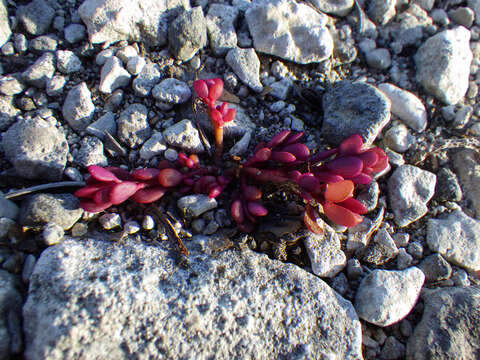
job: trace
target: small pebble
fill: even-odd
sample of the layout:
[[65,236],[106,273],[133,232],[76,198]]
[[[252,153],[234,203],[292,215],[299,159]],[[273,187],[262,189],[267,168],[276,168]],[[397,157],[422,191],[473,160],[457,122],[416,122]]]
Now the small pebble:
[[407,252],[411,255],[417,260],[422,258],[423,254],[423,247],[420,243],[416,242],[413,242],[408,245]]
[[462,269],[458,269],[460,270],[455,271],[451,278],[455,285],[461,287],[467,287],[471,284],[469,279],[468,276],[467,272]]
[[131,235],[137,233],[141,228],[137,221],[130,221],[124,224],[124,230],[127,234]]
[[149,215],[145,215],[142,222],[142,227],[143,229],[149,231],[147,230],[151,230],[154,228],[155,224],[153,217]]
[[27,255],[24,261],[23,268],[21,276],[22,276],[22,280],[24,283],[28,283],[33,272],[35,266],[36,260],[35,256],[31,254]]
[[171,148],[167,148],[169,149],[165,150],[164,155],[165,159],[172,162],[177,160],[178,156],[178,152],[175,150]]
[[48,223],[44,228],[42,233],[44,242],[47,246],[51,246],[60,243],[62,240],[64,235],[64,231],[62,227],[54,223]]
[[105,230],[110,230],[121,226],[122,223],[120,215],[116,213],[107,213],[101,216],[100,215],[99,221],[102,226]]

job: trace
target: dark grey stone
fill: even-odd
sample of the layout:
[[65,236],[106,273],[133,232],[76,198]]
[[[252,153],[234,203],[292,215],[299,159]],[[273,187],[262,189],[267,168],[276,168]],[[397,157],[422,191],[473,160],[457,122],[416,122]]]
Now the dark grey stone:
[[452,269],[450,265],[441,255],[437,254],[433,254],[425,258],[418,266],[424,273],[426,282],[432,282],[449,279],[452,273]]
[[19,7],[17,11],[17,16],[18,20],[22,23],[27,32],[33,35],[40,35],[45,33],[48,29],[53,19],[55,14],[55,10],[49,5],[47,1],[43,0],[32,0],[28,5]]

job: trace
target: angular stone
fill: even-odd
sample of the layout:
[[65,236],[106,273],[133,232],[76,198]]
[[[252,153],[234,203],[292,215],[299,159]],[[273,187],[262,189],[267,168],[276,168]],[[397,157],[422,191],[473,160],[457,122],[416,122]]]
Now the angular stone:
[[135,148],[144,143],[151,135],[152,130],[151,129],[148,122],[148,109],[142,104],[132,104],[125,109],[120,115],[117,120],[117,135],[120,141],[121,141],[132,148]]
[[54,223],[60,226],[65,230],[70,229],[81,217],[84,211],[78,206],[79,202],[77,198],[70,194],[36,194],[29,197],[22,201],[20,214],[18,222],[22,225],[34,228],[41,228],[48,223]]
[[388,182],[388,193],[390,205],[395,215],[395,222],[402,227],[407,225],[419,219],[428,212],[427,203],[433,197],[436,183],[436,178],[435,174],[411,165],[402,165],[395,170]]
[[164,80],[163,80],[153,88],[152,92],[152,96],[156,99],[163,102],[170,104],[179,104],[184,103],[190,99],[191,95],[191,91],[189,86],[185,82],[178,80],[174,78],[169,78]]
[[427,243],[431,250],[439,253],[452,263],[460,266],[472,271],[480,270],[480,221],[469,217],[460,210],[456,210],[445,219],[429,219],[427,229]]
[[390,101],[385,95],[373,86],[365,83],[355,83],[348,81],[341,81],[334,84],[324,95],[322,100],[324,115],[322,130],[324,138],[331,143],[337,145],[348,136],[359,133],[367,144],[372,143],[383,128],[390,120]]
[[147,0],[85,0],[78,9],[78,13],[83,21],[87,26],[90,41],[95,44],[98,43],[113,43],[122,40],[127,40],[137,42],[143,42],[150,46],[164,46],[167,42],[167,34],[168,22],[178,14],[183,8],[189,9],[190,5],[188,0],[171,0],[167,1]]
[[475,211],[475,217],[480,220],[480,157],[477,151],[470,149],[462,149],[453,155],[453,164],[456,174],[460,178],[460,182],[463,192],[464,197],[470,201]]
[[0,0],[0,47],[4,45],[7,42],[11,35],[11,31],[9,23],[8,14],[5,0]]
[[66,50],[57,50],[56,54],[57,62],[57,69],[61,72],[65,74],[69,74],[70,73],[80,71],[82,64],[80,60],[72,51]]
[[71,44],[77,43],[85,38],[86,30],[85,26],[81,24],[71,24],[64,28],[64,36],[67,41]]
[[23,26],[27,32],[33,35],[41,35],[45,33],[48,29],[55,15],[55,10],[49,5],[47,1],[43,0],[33,0],[25,6],[19,7],[16,14],[18,19],[23,25]]
[[456,104],[463,98],[467,91],[469,84],[470,66],[473,56],[469,46],[470,32],[465,28],[460,26],[450,30],[446,30],[435,35],[428,39],[419,49],[414,57],[417,68],[417,81],[422,84],[426,91],[433,95],[440,100],[447,104]]
[[132,87],[136,95],[141,97],[145,97],[149,95],[153,87],[161,80],[162,76],[161,70],[157,64],[150,63],[144,66],[141,73],[133,80]]
[[388,97],[391,102],[391,112],[398,117],[407,125],[416,131],[423,132],[427,125],[427,112],[421,100],[417,96],[390,83],[383,83],[378,85],[378,89],[384,93]]
[[432,254],[424,259],[418,266],[422,270],[425,275],[425,282],[433,282],[449,279],[452,273],[452,269],[450,265],[441,255],[437,254]]
[[239,14],[238,8],[222,4],[212,3],[206,17],[206,22],[208,33],[210,40],[210,46],[215,56],[223,56],[230,50],[237,46],[237,37],[234,24]]
[[322,12],[342,17],[346,16],[354,7],[354,0],[309,0],[309,3],[313,5],[314,7]]
[[194,126],[190,120],[185,119],[167,128],[163,133],[163,136],[167,144],[180,148],[184,150],[189,153],[200,153],[205,150],[200,138],[198,130]]
[[52,78],[55,72],[55,59],[52,53],[46,52],[21,74],[25,81],[29,83],[38,88],[44,88],[48,80]]
[[396,4],[396,0],[371,0],[369,4],[367,11],[369,16],[373,21],[379,25],[384,25],[389,22],[392,17],[396,14],[395,6]]
[[145,160],[149,160],[153,157],[162,154],[167,148],[165,141],[161,132],[154,132],[152,136],[145,142],[140,150],[139,154],[141,158]]
[[287,60],[302,64],[306,64],[314,62],[320,62],[328,58],[333,53],[333,39],[326,27],[327,17],[305,4],[296,2],[292,0],[274,0],[266,2],[256,2],[246,11],[245,16],[250,32],[254,42],[254,46],[257,51],[280,57]]
[[254,49],[248,49],[234,48],[227,53],[226,61],[241,81],[243,82],[253,90],[260,93],[263,89],[263,86],[260,81],[260,61]]
[[103,66],[101,72],[101,78],[99,87],[99,91],[105,94],[110,94],[118,88],[126,87],[130,82],[131,75],[122,65],[121,61],[117,57],[113,56],[107,60]]
[[[206,45],[207,41],[207,27],[205,18],[201,7],[198,6],[192,9],[184,11],[173,21],[168,30],[169,50],[176,58],[183,61],[187,61],[194,57],[196,53]],[[218,4],[212,4],[210,7],[216,6]]]
[[425,277],[422,271],[416,267],[412,267],[402,271],[378,270],[373,271],[363,279],[357,291],[354,305],[359,317],[373,324],[384,327],[391,325],[401,320],[407,316],[413,308],[419,296]]
[[480,356],[480,326],[480,286],[474,286],[466,288],[444,288],[424,296],[425,304],[422,320],[415,329],[407,344],[407,360],[445,359],[456,359],[475,360]]
[[181,198],[177,201],[177,206],[181,212],[183,216],[188,219],[192,219],[197,217],[204,213],[217,207],[217,202],[214,198],[210,198],[206,195],[200,194],[194,195],[188,195]]
[[108,112],[103,115],[96,121],[90,124],[86,129],[86,133],[99,137],[97,138],[103,139],[105,135],[105,131],[108,131],[110,135],[115,135],[117,130],[115,119],[115,115],[111,112]]
[[14,107],[12,103],[14,97],[5,97],[1,96],[0,99],[0,131],[4,131],[11,125],[15,122],[17,116],[20,112],[20,110]]
[[62,113],[64,118],[74,130],[84,130],[89,124],[93,116],[95,106],[91,98],[91,94],[85,82],[81,82],[81,83],[71,88],[66,97],[62,109]]
[[30,179],[60,180],[62,176],[66,163],[69,149],[64,133],[59,130],[55,126],[39,117],[32,119],[19,121],[10,127],[3,137],[3,145],[6,159],[12,163],[18,175]]
[[121,246],[100,238],[92,239],[68,240],[43,252],[30,279],[28,299],[23,309],[25,337],[25,355],[27,359],[46,358],[54,360],[73,358],[82,353],[94,358],[119,359],[131,357],[214,359],[253,358],[264,359],[297,358],[319,359],[336,357],[352,360],[361,358],[361,327],[353,307],[321,280],[296,266],[271,260],[266,256],[251,251],[225,250],[214,255],[209,254],[215,246],[213,239],[199,236],[186,243],[190,252],[188,267],[181,267],[173,254],[177,252],[165,243],[155,246],[129,241]]
[[102,141],[97,137],[86,136],[79,142],[80,148],[77,152],[74,157],[74,162],[86,168],[91,165],[96,165],[104,167],[108,165],[108,160],[104,153],[104,147]]
[[14,355],[21,356],[20,354],[23,346],[22,341],[21,316],[22,297],[19,291],[21,287],[19,279],[15,276],[4,270],[0,270],[0,353],[3,359],[9,359],[14,357]]
[[21,81],[21,76],[17,73],[15,74],[0,77],[0,93],[4,95],[9,96],[15,95],[20,93],[24,91],[24,86]]

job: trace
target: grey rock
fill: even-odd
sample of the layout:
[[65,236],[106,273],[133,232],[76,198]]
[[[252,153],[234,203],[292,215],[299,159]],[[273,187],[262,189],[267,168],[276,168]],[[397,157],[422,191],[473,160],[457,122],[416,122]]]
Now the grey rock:
[[425,275],[425,282],[433,282],[449,279],[452,273],[452,269],[450,265],[441,255],[437,254],[432,254],[424,259],[418,266],[422,270]]
[[55,51],[57,48],[58,42],[58,38],[54,35],[43,35],[35,38],[31,40],[29,46],[31,50],[34,50],[40,52],[51,51]]
[[414,3],[421,7],[423,9],[430,12],[435,4],[435,0],[414,0]]
[[408,244],[407,249],[408,253],[412,255],[415,259],[419,260],[422,259],[423,255],[423,249],[424,251],[422,244],[417,241],[413,241]]
[[74,157],[74,163],[75,163],[84,167],[88,167],[90,165],[96,165],[104,167],[108,165],[108,160],[104,153],[104,149],[102,141],[97,137],[86,136],[79,142],[80,148]]
[[49,122],[43,120],[38,117],[33,119],[19,121],[10,127],[3,137],[3,147],[6,159],[12,163],[18,175],[30,179],[60,180],[66,164],[69,148],[64,134]]
[[270,85],[271,89],[270,93],[268,94],[275,98],[282,100],[286,100],[288,96],[293,85],[292,79],[286,78],[282,79],[282,80],[275,82]]
[[384,93],[391,101],[391,110],[393,114],[397,116],[407,125],[416,131],[423,132],[427,125],[427,112],[421,100],[417,96],[390,83],[383,83],[378,85],[378,89]]
[[25,35],[17,33],[13,35],[14,46],[17,52],[21,53],[25,52],[28,48],[28,42]]
[[322,101],[324,116],[322,128],[323,136],[331,143],[337,145],[348,136],[359,133],[367,144],[372,143],[383,128],[390,120],[390,101],[385,95],[373,86],[365,83],[353,83],[349,81],[341,81],[334,84],[324,95]]
[[395,23],[392,24],[391,35],[394,39],[401,47],[411,45],[419,46],[425,32],[432,24],[432,19],[427,15],[429,14],[416,4],[411,4],[407,10],[397,15]]
[[424,282],[424,276],[421,270],[415,267],[412,267],[402,271],[378,270],[374,270],[363,279],[357,291],[354,305],[359,317],[373,324],[384,327],[391,325],[401,320],[408,315],[413,308],[420,294],[421,289]]
[[45,33],[48,29],[55,15],[55,11],[49,4],[46,0],[34,0],[25,6],[18,7],[16,15],[19,21],[20,21],[27,32],[32,35],[41,35]]
[[148,109],[142,104],[132,104],[125,109],[120,115],[117,120],[117,135],[119,140],[132,148],[136,148],[145,142],[151,135],[152,131],[148,122]]
[[17,205],[12,201],[4,198],[3,194],[0,194],[0,218],[15,219],[17,218],[19,211],[19,209]]
[[140,150],[139,154],[141,159],[148,160],[163,153],[167,148],[166,143],[161,132],[154,132],[152,136],[145,142]]
[[[160,358],[213,358],[217,359],[248,358],[322,358],[336,356],[346,359],[362,359],[360,323],[351,305],[321,280],[293,265],[287,265],[251,251],[226,250],[212,256],[208,254],[214,241],[200,235],[187,243],[191,254],[188,268],[179,267],[166,244],[154,247],[129,241],[121,247],[100,239],[69,240],[58,246],[46,249],[38,261],[31,279],[29,295],[23,310],[26,348],[25,359],[43,358],[62,359],[75,357],[81,352],[95,358],[116,359],[134,356]],[[151,336],[163,341],[153,346]],[[147,334],[137,329],[149,329]],[[195,334],[188,342],[189,334]]]
[[384,144],[388,147],[392,149],[397,152],[402,153],[406,152],[413,144],[415,138],[409,133],[408,129],[405,125],[400,123],[400,124],[392,126],[384,135]]
[[114,114],[111,112],[106,112],[106,113],[99,118],[99,119],[92,123],[86,128],[86,132],[91,135],[97,136],[98,138],[103,139],[105,135],[105,131],[110,132],[108,133],[112,135],[116,135],[117,127]]
[[91,97],[91,93],[85,82],[81,82],[81,83],[71,88],[66,97],[62,109],[62,113],[64,118],[74,130],[83,130],[90,124],[95,108]]
[[29,83],[38,88],[44,88],[46,84],[47,80],[52,78],[55,72],[55,58],[52,53],[46,52],[21,74],[25,81]]
[[473,107],[469,105],[465,105],[460,108],[455,115],[455,117],[451,125],[455,128],[458,129],[463,129],[469,122],[473,113]]
[[232,156],[240,156],[244,155],[247,151],[251,140],[252,135],[252,131],[247,131],[242,137],[239,141],[238,141],[230,148],[229,153]]
[[365,56],[367,63],[370,67],[381,70],[385,70],[390,67],[392,62],[390,53],[387,49],[381,48],[377,48],[366,53]]
[[145,65],[141,73],[133,80],[132,87],[134,91],[137,96],[145,97],[149,95],[152,88],[162,79],[162,74],[158,65],[150,63],[150,64]]
[[405,161],[402,155],[392,150],[393,149],[386,148],[385,151],[389,159],[389,164],[394,166],[397,167],[401,166],[405,164]]
[[122,224],[122,220],[119,214],[115,213],[107,213],[99,217],[99,222],[105,230],[111,230],[121,226]]
[[107,60],[114,56],[115,56],[115,49],[113,48],[109,48],[99,52],[96,56],[95,59],[96,64],[100,66],[104,65]]
[[389,22],[391,18],[395,16],[396,12],[395,6],[397,2],[394,0],[374,0],[369,2],[367,13],[372,20],[379,25],[384,25]]
[[480,25],[480,0],[468,0],[467,3],[469,8],[470,8],[474,11],[475,15],[475,23],[478,25]]
[[82,217],[83,210],[78,207],[79,202],[77,198],[70,194],[37,194],[28,197],[22,201],[19,219],[19,224],[34,228],[42,228],[48,223],[54,223],[60,226],[65,230],[69,229]]
[[10,42],[6,42],[1,48],[0,50],[2,54],[2,55],[7,56],[11,56],[15,54],[13,43],[9,41]]
[[80,59],[71,51],[67,50],[57,50],[56,54],[57,64],[57,69],[61,72],[65,74],[70,74],[68,73],[76,72],[80,70],[82,66]]
[[394,241],[390,235],[384,228],[378,230],[374,238],[372,243],[362,252],[362,257],[363,261],[376,265],[381,265],[396,257],[399,252]]
[[397,269],[399,270],[403,270],[411,266],[413,261],[413,257],[403,248],[400,248],[396,259]]
[[333,53],[333,39],[326,27],[327,17],[305,4],[296,2],[292,0],[275,0],[266,2],[256,2],[246,11],[245,16],[249,30],[254,42],[255,50],[301,64],[306,64],[314,62],[320,62],[328,58]]
[[144,57],[140,56],[136,56],[132,58],[127,62],[127,69],[131,75],[138,75],[142,71],[146,64],[146,61]]
[[428,212],[427,203],[432,197],[434,193],[436,181],[436,175],[411,165],[402,165],[395,170],[388,182],[388,194],[391,207],[395,215],[395,222],[401,227],[406,226],[422,217]]
[[444,288],[425,296],[425,305],[422,319],[415,329],[407,344],[407,359],[411,360],[436,359],[458,359],[473,360],[479,357],[480,328],[477,326],[480,322],[480,286],[474,286],[466,288]]
[[353,258],[348,260],[347,265],[347,272],[348,278],[354,280],[358,278],[363,275],[363,271],[362,267],[360,263],[357,259]]
[[333,289],[343,296],[347,293],[349,289],[349,285],[348,280],[344,273],[339,273],[337,276],[332,279],[331,285]]
[[226,61],[240,80],[256,92],[262,92],[263,87],[260,81],[260,61],[254,49],[248,49],[234,48],[227,53]]
[[355,251],[363,249],[369,244],[370,237],[369,232],[372,225],[372,221],[368,218],[364,217],[363,221],[355,226],[348,229],[348,233],[347,248],[348,251]]
[[20,113],[19,109],[15,108],[12,103],[13,97],[0,97],[0,131],[5,131],[9,126],[15,122],[16,116]]
[[371,181],[365,188],[361,189],[356,198],[359,201],[366,207],[368,212],[373,211],[377,206],[380,193],[380,189],[378,183],[375,181]]
[[117,89],[106,99],[105,104],[104,110],[109,111],[113,111],[117,109],[122,103],[124,98],[124,93],[121,89]]
[[134,46],[130,45],[121,48],[117,51],[116,51],[115,55],[125,64],[127,64],[129,60],[133,58],[138,56],[138,54],[137,50]]
[[330,278],[334,277],[345,268],[347,260],[345,255],[341,248],[340,241],[335,231],[325,223],[323,225],[324,232],[320,234],[309,233],[304,239],[304,243],[311,265],[313,273],[317,275],[317,276]]
[[0,354],[0,358],[6,360],[21,352],[23,344],[22,343],[21,316],[21,308],[23,300],[21,295],[18,289],[20,288],[18,278],[4,270],[0,270]]
[[453,155],[452,163],[456,173],[460,180],[460,182],[463,192],[465,198],[471,202],[475,211],[475,217],[480,220],[480,157],[477,151],[470,149],[463,149]]
[[24,283],[28,283],[31,275],[33,272],[36,260],[35,256],[31,254],[30,254],[26,256],[24,260],[23,267],[21,275],[22,280]]
[[[0,217],[0,243],[4,244],[8,244],[10,240],[8,238],[10,234],[11,230],[15,229],[16,225],[15,221],[7,217]],[[0,201],[5,200],[1,194]],[[1,211],[3,212],[3,208]],[[18,213],[18,208],[17,211]]]
[[217,4],[215,3],[210,6],[206,19],[206,24],[208,33],[210,40],[210,46],[215,56],[223,56],[230,50],[237,46],[237,37],[234,25],[239,13],[238,9],[235,7],[222,4]]
[[89,40],[93,43],[113,43],[117,41],[124,40],[139,42],[143,42],[150,46],[164,46],[167,42],[167,34],[168,22],[178,14],[183,8],[189,9],[190,5],[188,0],[175,0],[167,1],[145,0],[85,0],[77,10],[81,18],[86,25],[89,35]]
[[45,90],[48,96],[52,96],[53,97],[60,95],[63,93],[63,89],[67,80],[64,76],[60,75],[56,75],[49,79],[47,80]]
[[467,7],[460,7],[453,10],[450,10],[448,13],[449,16],[456,24],[464,26],[468,28],[472,26],[475,16],[475,14],[473,10]]
[[[169,50],[175,58],[183,61],[187,61],[193,58],[197,52],[205,46],[207,42],[207,24],[201,7],[197,6],[190,10],[185,10],[173,21],[168,30]],[[211,9],[219,4],[212,4],[210,8]]]
[[449,25],[450,21],[450,20],[446,11],[442,9],[435,9],[431,12],[431,16],[434,22],[440,25],[445,26]]
[[127,86],[130,82],[131,74],[123,67],[119,58],[112,56],[105,63],[102,68],[101,73],[101,78],[99,87],[99,91],[105,94],[110,94],[117,89]]
[[460,210],[456,210],[445,219],[429,219],[427,229],[427,242],[430,249],[443,255],[448,261],[452,263],[473,271],[480,270],[480,221],[469,217]]
[[354,7],[354,0],[309,0],[309,3],[313,5],[317,9],[325,13],[342,17],[346,16]]
[[217,207],[217,202],[214,198],[210,198],[206,195],[200,194],[195,195],[188,195],[181,198],[177,201],[177,206],[185,218],[192,219],[197,217],[204,213]]
[[381,359],[384,360],[389,360],[400,359],[404,358],[406,349],[405,345],[403,344],[399,341],[393,336],[389,336],[386,340],[381,352]]
[[455,173],[448,168],[442,167],[437,174],[437,178],[438,184],[436,190],[436,195],[440,199],[444,201],[461,201],[463,195],[462,190],[457,177]]
[[180,148],[184,150],[189,153],[200,153],[204,151],[203,145],[200,139],[199,133],[190,120],[185,119],[167,128],[163,133],[163,136],[167,144]]
[[450,30],[446,30],[431,37],[420,47],[415,56],[415,61],[417,68],[417,81],[422,84],[426,91],[433,95],[440,100],[447,104],[456,104],[462,99],[468,90],[470,65],[472,60],[472,53],[469,46],[470,32],[465,28],[460,26]]
[[43,240],[45,245],[50,246],[60,244],[64,237],[64,231],[63,227],[57,224],[52,222],[53,223],[47,223],[42,232],[42,234]]
[[171,162],[172,162],[176,161],[178,157],[178,153],[175,149],[169,148],[165,150],[164,155],[165,159]]
[[184,103],[190,99],[191,95],[191,91],[189,86],[185,82],[178,80],[174,78],[169,78],[163,80],[153,88],[152,92],[152,96],[156,99],[169,104],[179,104]]
[[21,76],[18,74],[11,74],[13,75],[1,76],[0,79],[0,93],[7,96],[12,96],[18,94],[19,94],[23,91],[25,87],[21,81]]
[[406,247],[408,244],[410,240],[410,235],[407,233],[396,232],[393,236],[394,241],[397,247]]
[[2,46],[7,42],[11,35],[11,31],[8,18],[8,13],[5,0],[1,0],[0,3],[0,46]]
[[85,37],[86,33],[86,29],[84,25],[80,24],[71,24],[64,28],[64,35],[65,39],[68,43],[73,44],[83,40]]
[[459,270],[455,271],[451,278],[452,281],[454,282],[455,286],[463,287],[467,287],[471,285],[468,275],[466,271],[462,269],[457,269]]

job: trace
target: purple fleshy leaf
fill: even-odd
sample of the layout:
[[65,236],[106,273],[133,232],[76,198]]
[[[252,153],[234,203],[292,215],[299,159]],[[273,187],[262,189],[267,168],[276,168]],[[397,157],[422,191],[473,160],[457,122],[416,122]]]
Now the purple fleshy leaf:
[[136,170],[132,172],[132,175],[135,179],[145,181],[151,180],[158,176],[160,172],[160,170],[153,168],[144,168],[140,169],[136,169]]
[[267,143],[266,147],[271,148],[273,148],[283,143],[288,136],[290,135],[291,131],[289,130],[283,130],[271,138],[269,142]]
[[303,137],[305,133],[303,132],[298,132],[296,133],[290,134],[290,136],[284,141],[284,145],[287,145],[292,144],[297,142]]
[[320,171],[316,172],[314,172],[315,177],[322,183],[335,183],[341,181],[345,180],[344,179],[342,176],[328,172]]
[[355,184],[359,184],[364,185],[370,183],[370,182],[372,178],[370,175],[364,173],[360,173],[360,174],[354,177],[350,178]]
[[300,186],[309,192],[313,192],[317,191],[320,185],[320,183],[318,179],[311,173],[304,173],[297,181],[298,185]]
[[296,143],[285,146],[281,150],[292,154],[295,156],[296,160],[303,161],[307,160],[310,155],[310,152],[307,146],[301,143]]
[[241,201],[237,199],[232,202],[231,207],[231,213],[232,217],[237,224],[239,223],[243,223],[245,219],[243,208]]
[[366,214],[367,212],[367,208],[359,201],[353,198],[349,198],[344,201],[337,204],[358,214]]
[[183,175],[178,170],[171,168],[167,168],[160,170],[160,171],[158,175],[158,180],[160,184],[164,187],[173,187],[178,185],[182,182],[183,178]]
[[326,150],[319,153],[311,157],[310,160],[311,163],[314,164],[320,161],[322,161],[332,156],[338,152],[338,148],[334,148],[332,149]]
[[111,203],[110,198],[110,193],[111,189],[110,187],[106,187],[106,188],[101,189],[94,194],[93,199],[95,203],[99,205],[109,203]]
[[371,167],[375,165],[378,161],[379,160],[379,156],[376,151],[375,151],[372,149],[370,149],[358,155],[358,156],[362,161],[364,163],[364,167]]
[[333,172],[346,178],[354,177],[360,174],[363,168],[363,163],[358,157],[349,156],[345,157],[338,158],[330,161],[326,164],[327,169]]
[[363,145],[363,141],[362,137],[358,134],[354,134],[342,141],[339,147],[339,154],[343,156],[350,155],[355,155],[360,153]]
[[138,189],[138,185],[134,182],[126,181],[119,184],[114,185],[111,189],[110,194],[110,202],[115,205],[117,205],[123,202],[133,195]]
[[247,205],[248,209],[248,210],[253,216],[260,217],[264,216],[268,214],[268,211],[264,206],[257,202],[253,201],[248,201]]
[[251,200],[252,201],[261,199],[262,195],[262,194],[261,190],[257,187],[255,186],[247,185],[243,187],[242,186],[242,191],[243,195],[247,200]]
[[112,205],[111,203],[97,204],[96,203],[92,201],[87,200],[85,201],[80,201],[79,205],[84,211],[94,213],[102,211],[106,209]]
[[166,190],[165,188],[158,186],[154,186],[156,187],[151,187],[138,190],[131,198],[133,200],[137,202],[138,203],[151,203],[156,201],[162,197],[165,194]]
[[273,151],[271,154],[271,160],[272,160],[279,163],[290,163],[295,161],[296,159],[294,155],[288,152],[282,151]]

